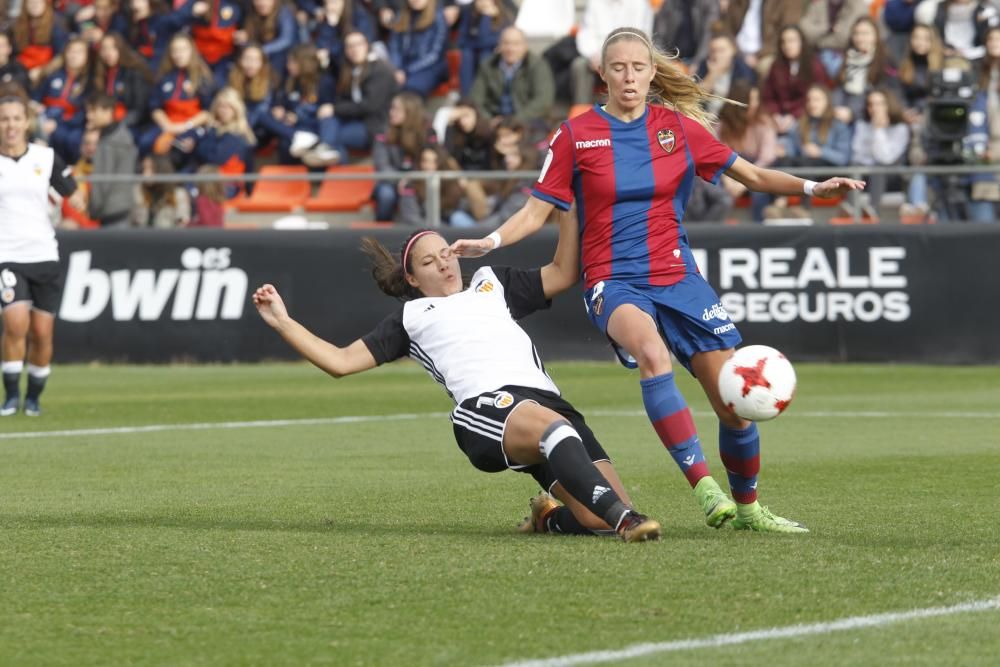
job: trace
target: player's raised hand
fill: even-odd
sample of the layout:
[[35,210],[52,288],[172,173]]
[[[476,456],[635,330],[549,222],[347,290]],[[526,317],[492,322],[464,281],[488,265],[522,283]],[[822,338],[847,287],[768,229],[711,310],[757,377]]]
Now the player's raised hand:
[[452,243],[450,247],[451,251],[459,257],[472,258],[484,256],[495,248],[495,244],[493,240],[488,237],[480,239],[461,239]]
[[252,296],[252,300],[258,312],[267,324],[275,328],[279,326],[282,321],[288,318],[288,314],[282,298],[274,286],[270,284],[264,284],[255,291]]
[[832,198],[845,195],[852,191],[860,191],[864,190],[866,183],[863,181],[842,177],[834,177],[815,185],[813,192],[813,196],[821,198]]

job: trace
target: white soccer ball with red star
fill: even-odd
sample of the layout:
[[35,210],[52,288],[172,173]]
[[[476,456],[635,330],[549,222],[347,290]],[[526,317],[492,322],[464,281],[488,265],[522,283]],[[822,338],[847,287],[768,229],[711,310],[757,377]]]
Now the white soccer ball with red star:
[[788,407],[794,395],[797,382],[795,371],[791,363],[780,351],[768,346],[750,345],[737,350],[733,356],[724,363],[720,372],[719,387],[722,400],[736,415],[751,421],[765,421],[775,418]]

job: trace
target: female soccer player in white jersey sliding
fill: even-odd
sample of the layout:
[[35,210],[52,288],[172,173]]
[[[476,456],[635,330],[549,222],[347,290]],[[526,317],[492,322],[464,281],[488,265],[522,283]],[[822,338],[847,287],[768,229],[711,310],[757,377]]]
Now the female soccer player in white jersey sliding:
[[[442,236],[428,229],[411,234],[397,258],[374,239],[365,239],[365,250],[373,259],[373,274],[381,290],[406,302],[370,332],[343,349],[321,340],[290,318],[276,288],[268,283],[256,290],[252,298],[263,319],[306,359],[335,377],[358,373],[406,356],[419,361],[457,404],[451,414],[456,442],[474,466],[489,473],[509,469],[530,473],[545,491],[531,500],[531,516],[522,525],[522,531],[583,534],[613,530],[628,543],[659,538],[660,524],[634,511],[609,459],[580,414],[563,399],[541,363],[533,343],[514,320],[549,306],[549,298],[575,284],[578,273],[575,222],[567,221],[564,225],[553,261],[540,269],[527,270],[505,267],[482,267],[464,286],[457,259]],[[561,507],[546,491],[565,503]]]
[[[683,213],[695,176],[714,182],[724,173],[754,190],[776,194],[830,197],[865,187],[862,182],[839,177],[815,184],[779,171],[758,168],[715,139],[707,129],[711,119],[700,105],[707,95],[660,52],[640,29],[620,28],[610,32],[603,45],[600,74],[608,86],[608,102],[562,124],[554,137],[531,198],[524,207],[485,239],[456,241],[451,247],[460,256],[480,256],[501,245],[513,244],[540,228],[555,206],[567,211],[575,198],[578,212],[585,299],[592,322],[611,339],[624,364],[639,368],[645,410],[661,441],[689,481],[711,527],[719,527],[731,519],[735,528],[771,532],[808,532],[801,524],[778,517],[757,503],[757,476],[759,469],[759,438],[756,426],[729,411],[720,398],[717,383],[719,370],[742,340],[714,291],[698,272],[682,225]],[[736,503],[728,498],[709,473],[689,409],[674,382],[670,351],[697,377],[719,418],[719,447]]]
[[41,412],[39,398],[50,372],[55,314],[60,302],[62,285],[57,244],[53,226],[50,220],[48,195],[50,186],[77,208],[84,209],[83,198],[62,159],[50,148],[26,143],[29,122],[27,101],[17,95],[0,96],[0,308],[3,324],[2,343],[2,370],[5,398],[0,410],[0,416],[15,416],[20,406],[20,379],[26,358],[28,375],[27,388],[23,407],[26,415],[39,416]]

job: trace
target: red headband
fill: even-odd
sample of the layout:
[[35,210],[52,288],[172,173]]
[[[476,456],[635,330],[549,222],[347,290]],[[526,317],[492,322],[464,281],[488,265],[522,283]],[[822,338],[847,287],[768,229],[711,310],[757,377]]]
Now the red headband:
[[412,247],[417,240],[426,235],[436,233],[432,230],[424,230],[414,235],[408,242],[402,254],[402,266],[405,274],[410,274],[410,272],[407,268],[407,259]]

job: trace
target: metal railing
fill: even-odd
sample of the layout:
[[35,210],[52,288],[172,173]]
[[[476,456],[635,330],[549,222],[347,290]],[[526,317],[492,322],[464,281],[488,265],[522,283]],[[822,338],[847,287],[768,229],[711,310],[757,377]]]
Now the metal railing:
[[[211,174],[164,174],[148,176],[136,175],[90,175],[77,180],[96,183],[184,183],[217,182],[298,181],[319,182],[330,180],[373,180],[378,181],[425,180],[426,186],[425,214],[427,227],[441,227],[441,207],[440,190],[442,181],[451,179],[498,180],[536,180],[539,172],[535,170],[515,171],[446,171],[424,172],[417,171],[355,172],[311,172],[303,174],[269,174],[253,173],[233,175]],[[1000,172],[1000,163],[969,165],[881,166],[812,167],[782,168],[784,172],[813,179],[841,176],[864,180],[874,174],[910,176],[916,175],[935,176],[965,175]],[[853,192],[849,194],[856,223],[860,217],[858,202],[860,193]]]

